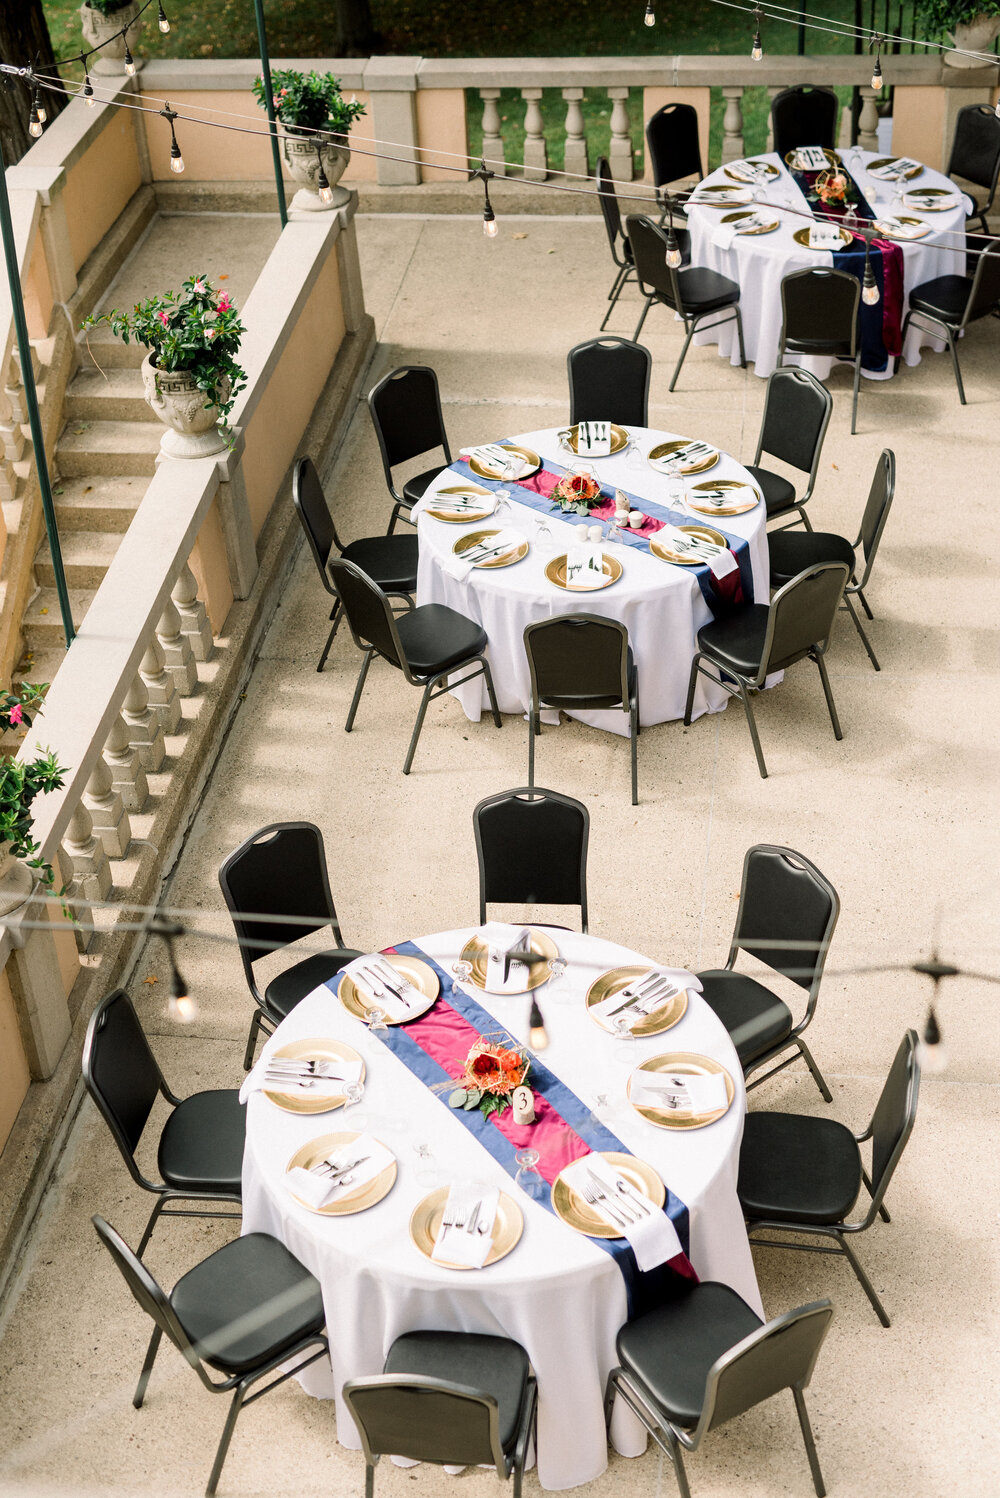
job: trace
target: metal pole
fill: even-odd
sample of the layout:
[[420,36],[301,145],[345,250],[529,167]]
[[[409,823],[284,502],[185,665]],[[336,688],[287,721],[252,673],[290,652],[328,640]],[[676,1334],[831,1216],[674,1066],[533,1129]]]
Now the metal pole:
[[797,40],[797,52],[800,57],[805,54],[806,34],[805,18],[807,12],[808,0],[803,0],[802,8],[799,11],[799,16]]
[[36,467],[44,516],[67,649],[75,637],[48,468],[32,363],[32,354],[25,314],[6,180],[6,166],[0,142],[0,221],[11,300]]
[[254,0],[267,113],[270,124],[271,145],[280,219],[283,228],[288,222],[280,152],[277,131],[276,117],[274,107],[269,55],[263,11],[263,0]]

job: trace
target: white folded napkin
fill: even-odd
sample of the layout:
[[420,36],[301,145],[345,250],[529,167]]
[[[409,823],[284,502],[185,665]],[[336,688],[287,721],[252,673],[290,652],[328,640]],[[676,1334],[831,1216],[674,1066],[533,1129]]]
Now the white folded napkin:
[[813,222],[809,228],[809,248],[836,250],[843,247],[840,229],[835,225],[825,222]]
[[699,463],[709,456],[714,454],[715,450],[706,443],[699,440],[693,440],[686,443],[671,453],[666,454],[656,461],[665,465],[669,463]]
[[771,174],[766,163],[746,160],[728,163],[729,170],[746,182],[764,182],[769,180]]
[[907,224],[892,216],[880,217],[876,224],[876,228],[880,231],[888,234],[895,238],[913,239],[922,237],[928,230],[928,226],[923,223]]
[[914,190],[903,195],[903,202],[905,206],[917,209],[932,209],[937,210],[954,208],[959,201],[957,195],[940,196],[929,196],[920,190]]
[[473,555],[473,560],[467,560],[467,553],[446,552],[439,557],[439,564],[444,571],[458,581],[465,581],[479,560],[494,560],[516,549],[524,538],[524,533],[511,527],[501,527],[496,534],[483,539],[482,544],[468,549]]
[[581,456],[599,457],[611,455],[611,424],[605,420],[578,423],[577,450]]
[[712,235],[712,244],[725,252],[732,247],[737,231],[736,224],[719,223]]
[[631,1102],[635,1105],[647,1107],[672,1108],[700,1113],[707,1112],[728,1105],[728,1095],[725,1076],[720,1073],[693,1075],[649,1072],[638,1069],[631,1076],[629,1094]]
[[467,1224],[475,1211],[474,1227],[471,1233],[463,1226],[440,1227],[432,1254],[433,1260],[473,1267],[483,1267],[492,1247],[492,1234],[499,1203],[499,1190],[495,1188],[484,1190],[469,1183],[455,1183],[451,1184],[442,1220],[455,1217]]
[[[507,447],[502,444],[494,443],[462,450],[464,456],[475,459],[484,467],[488,469],[498,477],[510,477],[515,479],[530,471],[531,465],[521,460]],[[505,465],[517,460],[516,473],[505,472]]]
[[[673,1258],[683,1251],[674,1225],[662,1209],[655,1206],[607,1161],[600,1154],[592,1153],[575,1161],[562,1172],[563,1180],[582,1196],[586,1187],[593,1188],[592,1176],[597,1178],[608,1191],[613,1209],[621,1202],[617,1218],[614,1212],[605,1210],[600,1200],[589,1204],[601,1218],[625,1236],[633,1250],[640,1270],[647,1271]],[[629,1201],[637,1202],[638,1219],[623,1226],[621,1218],[629,1216]],[[648,1210],[642,1210],[642,1202]]]
[[566,586],[570,589],[589,590],[604,580],[603,553],[601,546],[589,542],[585,544],[575,543],[570,545],[567,550],[566,573]]
[[723,509],[751,501],[758,503],[758,493],[749,485],[741,485],[737,488],[726,489],[718,488],[700,489],[687,496],[687,501],[692,510],[702,506],[713,509]]
[[[361,994],[385,1014],[387,1019],[395,1022],[413,1016],[420,1006],[418,1002],[424,997],[408,979],[381,954],[375,952],[353,960],[344,970]],[[404,995],[401,1000],[383,987],[386,982]],[[375,973],[375,980],[368,974]]]
[[905,177],[906,173],[921,165],[912,158],[903,158],[897,158],[878,167],[869,167],[868,172],[870,176],[880,180],[896,180]]
[[[286,1093],[292,1096],[318,1097],[343,1095],[345,1086],[360,1080],[362,1072],[362,1062],[338,1058],[323,1058],[324,1068],[336,1072],[335,1076],[305,1078],[304,1074],[300,1081],[265,1082],[265,1076],[268,1068],[275,1059],[273,1047],[270,1052],[265,1050],[244,1080],[239,1091],[239,1102],[245,1104],[251,1093],[263,1090]],[[296,1058],[300,1064],[307,1058]]]
[[[701,990],[701,982],[686,970],[655,967],[646,974],[632,980],[622,989],[592,1007],[590,1014],[596,1018],[613,1020],[618,1012],[625,1013],[630,1017],[630,1030],[640,1020],[669,1001],[678,991],[690,987]],[[670,987],[659,987],[648,997],[635,997],[636,990],[652,987],[654,978],[668,980]]]
[[479,935],[488,950],[485,986],[487,992],[500,994],[510,992],[523,992],[530,967],[513,954],[526,953],[530,950],[530,928],[511,924],[491,921],[479,928]]
[[825,150],[819,146],[798,147],[794,160],[796,168],[803,171],[814,171],[827,169],[829,162]]
[[497,502],[495,494],[477,493],[467,491],[462,494],[440,494],[426,499],[426,507],[452,515],[470,513],[479,517],[493,512]]
[[[322,1207],[342,1196],[348,1195],[375,1178],[395,1157],[387,1147],[367,1133],[342,1146],[318,1167],[308,1170],[301,1167],[294,1167],[286,1172],[285,1183],[291,1193],[314,1208]],[[321,1169],[322,1164],[346,1165],[356,1160],[361,1163],[348,1172],[344,1183],[331,1181],[327,1173]]]

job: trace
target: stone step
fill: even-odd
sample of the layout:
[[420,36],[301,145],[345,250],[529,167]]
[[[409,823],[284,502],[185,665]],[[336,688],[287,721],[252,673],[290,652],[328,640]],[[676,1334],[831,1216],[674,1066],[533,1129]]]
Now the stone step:
[[84,366],[73,378],[66,392],[64,411],[69,425],[80,420],[104,420],[108,419],[148,421],[151,411],[144,398],[144,388],[139,369],[110,367],[105,373],[98,369]]
[[[60,535],[60,546],[67,583],[70,589],[77,588],[95,591],[99,587],[118,548],[120,536],[114,533],[95,531],[78,531]],[[55,587],[55,575],[47,538],[40,547],[34,559],[34,569],[36,580],[43,589]]]
[[78,338],[82,369],[94,368],[94,364],[106,370],[113,368],[139,368],[147,352],[144,345],[132,342],[126,345],[112,333],[105,324],[89,330],[86,336],[81,334]]
[[63,478],[53,486],[60,535],[76,532],[102,532],[122,534],[127,530],[149,482],[145,475],[126,477],[88,475]]
[[156,458],[164,429],[160,422],[106,421],[71,421],[64,428],[57,445],[56,461],[59,473],[68,476],[109,475],[154,475]]
[[15,690],[22,682],[34,685],[50,684],[66,655],[65,647],[60,649],[47,649],[24,653],[12,674],[12,686]]
[[[25,643],[25,650],[34,654],[36,660],[40,659],[42,651],[58,650],[64,643],[61,617],[58,598],[54,588],[42,588],[25,611],[22,623],[22,631]],[[86,615],[95,592],[90,589],[70,588],[69,599],[74,626],[78,629]]]

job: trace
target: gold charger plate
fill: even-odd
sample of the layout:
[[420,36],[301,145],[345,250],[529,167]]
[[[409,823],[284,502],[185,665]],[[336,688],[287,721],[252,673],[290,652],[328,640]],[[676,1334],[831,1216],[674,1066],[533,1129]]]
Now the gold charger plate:
[[693,200],[689,206],[744,206],[753,201],[752,192],[750,186],[736,186],[720,183],[696,188],[692,196]]
[[[551,1199],[554,1212],[563,1222],[584,1235],[604,1239],[621,1239],[626,1235],[607,1222],[565,1179],[562,1171],[551,1186]],[[663,1207],[666,1197],[664,1184],[652,1166],[632,1155],[621,1152],[604,1151],[599,1153],[631,1185],[648,1200],[658,1207]]]
[[[673,453],[686,446],[689,439],[677,439],[659,444],[650,450],[646,458],[653,467],[659,459],[667,458]],[[713,450],[714,454],[702,459],[696,464],[682,465],[679,472],[683,475],[692,475],[702,473],[713,467],[718,463],[720,456],[718,450]]]
[[[271,1059],[303,1060],[308,1059],[361,1062],[360,1082],[365,1080],[365,1069],[363,1058],[353,1048],[336,1040],[323,1038],[308,1038],[284,1044],[271,1053]],[[310,1098],[308,1090],[297,1088],[287,1091],[271,1087],[264,1090],[264,1095],[280,1109],[297,1114],[315,1114],[332,1111],[344,1104],[346,1095],[326,1092],[319,1096]]]
[[884,227],[880,221],[876,220],[874,226],[879,233],[880,237],[886,238],[899,243],[908,243],[922,238],[931,232],[930,225],[924,223],[921,219],[902,215],[894,215],[902,225],[919,226],[921,233],[907,236],[896,236],[890,228]]
[[[769,177],[778,177],[781,169],[772,163],[753,158],[746,158],[748,164],[763,167]],[[724,174],[733,181],[749,185],[760,185],[738,174],[732,165],[724,167]]]
[[[864,170],[871,173],[874,169],[883,168],[891,165],[899,158],[891,157],[889,158],[878,158],[868,163]],[[910,180],[921,174],[924,169],[923,165],[917,164],[903,174],[904,180]],[[889,183],[898,178],[885,179]]]
[[[785,159],[785,163],[790,169],[807,171],[818,170],[811,168],[801,168],[793,166],[799,148],[795,148],[786,154]],[[839,166],[841,163],[841,157],[837,152],[829,148],[822,148],[830,166]]]
[[[823,252],[829,247],[816,247],[811,245],[809,241],[810,227],[806,226],[793,232],[793,240],[801,246],[819,253]],[[836,224],[841,239],[841,243],[845,245],[851,244],[854,237],[850,231]]]
[[740,210],[734,213],[723,215],[721,223],[737,223],[736,233],[748,236],[768,234],[778,229],[781,221],[776,217],[771,223],[746,229],[739,229],[738,224],[739,220],[752,216],[754,210]]
[[[658,533],[651,538],[649,543],[651,552],[660,559],[678,565],[707,565],[702,559],[686,556],[682,556],[673,552],[666,541],[660,541]],[[698,524],[677,526],[678,530],[707,539],[726,549],[727,545],[725,537],[719,532],[707,526]]]
[[[426,513],[437,519],[446,523],[472,523],[486,519],[493,513],[493,504],[477,510],[471,507],[460,515],[436,509],[431,501],[426,507]],[[445,487],[437,491],[439,496],[481,494],[484,498],[492,501],[493,497],[491,491],[484,490],[472,484]]]
[[[735,1088],[732,1078],[724,1066],[712,1058],[690,1053],[665,1053],[642,1062],[637,1070],[655,1073],[673,1072],[681,1075],[702,1076],[721,1074],[725,1079],[728,1100],[726,1106],[701,1113],[685,1110],[663,1109],[632,1104],[638,1114],[647,1121],[661,1128],[691,1130],[709,1125],[725,1115],[734,1100]],[[632,1076],[630,1076],[626,1090],[631,1102]]]
[[[499,445],[506,447],[511,453],[520,455],[524,463],[531,465],[531,473],[521,473],[520,478],[528,478],[542,467],[542,461],[537,453],[518,444],[504,443]],[[503,479],[503,475],[485,466],[474,457],[470,457],[467,461],[471,469],[477,476],[495,481]]]
[[[547,961],[530,965],[524,989],[519,992],[527,992],[539,987],[549,979],[550,974],[547,963],[559,955],[556,943],[548,933],[540,929],[531,927],[530,932],[529,949]],[[461,959],[472,964],[472,971],[469,981],[476,987],[485,991],[488,956],[488,946],[476,932],[466,944],[461,953]]]
[[[629,434],[624,428],[614,423],[610,423],[611,431],[611,443],[609,456],[616,454],[627,447],[629,440]],[[578,441],[579,423],[575,423],[570,426],[570,445],[575,453],[579,454]],[[584,455],[589,461],[597,456],[589,453]]]
[[[290,1192],[297,1202],[320,1215],[327,1216],[352,1215],[373,1206],[385,1197],[396,1180],[397,1163],[394,1158],[377,1176],[337,1199],[317,1208]],[[357,1131],[341,1131],[320,1136],[308,1142],[293,1154],[286,1167],[286,1172],[298,1166],[310,1170],[335,1151],[362,1137]]]
[[[590,987],[586,995],[586,1003],[589,1012],[596,1005],[627,987],[630,982],[655,970],[647,964],[618,966],[599,976]],[[688,994],[686,990],[681,990],[633,1026],[630,1032],[633,1037],[639,1038],[660,1034],[674,1026],[683,1016],[688,1006]],[[604,1018],[591,1014],[591,1018],[608,1033],[614,1033],[613,1025]]]
[[[433,1253],[450,1188],[446,1186],[432,1191],[417,1204],[410,1218],[409,1231],[411,1241],[426,1258],[433,1259]],[[505,1257],[515,1247],[523,1232],[523,1217],[520,1207],[510,1196],[501,1191],[492,1234],[492,1247],[483,1267],[487,1267]],[[444,1267],[459,1270],[470,1270],[476,1266],[435,1259],[434,1263]]]
[[[426,997],[426,1003],[395,1020],[386,1015],[386,1023],[390,1025],[406,1023],[424,1013],[433,1005],[440,991],[439,979],[433,969],[422,960],[407,954],[383,954],[383,960],[403,974]],[[347,1011],[358,1019],[365,1020],[370,1009],[377,1006],[377,1002],[360,993],[349,975],[345,975],[339,984],[338,995]]]
[[[762,498],[760,491],[737,480],[716,480],[694,485],[686,500],[689,507],[699,513],[710,515],[728,516],[744,513],[756,507]],[[696,501],[698,490],[717,489],[741,490],[750,487],[757,498],[729,506],[700,506]]]
[[622,576],[623,570],[621,562],[616,558],[605,553],[603,557],[604,582],[585,588],[569,588],[566,579],[567,554],[562,554],[549,561],[544,570],[546,578],[561,589],[575,593],[584,593],[590,591],[599,591],[612,585]]
[[[512,565],[521,560],[528,554],[529,542],[525,536],[517,546],[495,558],[490,558],[472,563],[474,568],[489,569],[501,568]],[[460,556],[466,551],[492,536],[500,535],[500,527],[490,528],[469,533],[458,539],[452,549],[455,554]]]
[[[955,191],[931,188],[922,188],[912,194],[904,193],[903,200],[905,206],[915,209],[920,212],[938,212],[949,211],[958,206],[959,196]],[[928,198],[948,200],[943,202],[931,203],[924,201],[913,201],[917,199],[928,199]],[[907,202],[908,197],[911,201]]]

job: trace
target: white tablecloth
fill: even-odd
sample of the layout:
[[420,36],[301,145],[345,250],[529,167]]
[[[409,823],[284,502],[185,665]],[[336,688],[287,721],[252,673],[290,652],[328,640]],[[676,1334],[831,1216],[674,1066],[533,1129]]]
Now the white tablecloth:
[[[809,221],[794,213],[780,213],[781,226],[770,234],[737,236],[729,249],[720,249],[712,240],[722,218],[736,207],[721,209],[693,206],[689,212],[693,264],[709,267],[738,282],[747,361],[760,377],[767,377],[776,366],[781,325],[781,280],[798,269],[834,264],[832,252],[811,250],[795,243],[793,233]],[[927,168],[907,185],[880,181],[859,169],[857,181],[873,210],[925,219],[932,232],[920,241],[901,243],[904,262],[904,298],[902,317],[906,314],[910,289],[928,280],[947,274],[965,275],[964,230],[968,199],[943,174]],[[806,213],[812,212],[803,194],[777,153],[753,158],[780,166],[781,176],[760,190],[759,201],[767,207],[790,206]],[[926,214],[892,203],[898,186],[945,188],[955,193],[960,203],[950,211]],[[697,344],[717,343],[720,355],[739,364],[739,347],[734,320],[696,336]],[[908,364],[918,364],[923,345],[943,349],[943,343],[911,326],[902,355]],[[788,353],[783,363],[802,366],[821,379],[826,379],[835,360]],[[880,153],[859,151],[842,153],[848,170],[854,172],[855,159],[866,165]],[[704,179],[706,184],[734,184],[721,167]],[[889,378],[894,370],[892,358],[883,372],[862,371],[871,378]]]
[[[526,712],[530,704],[530,676],[522,637],[526,624],[563,613],[584,612],[615,618],[626,625],[638,670],[641,724],[650,725],[682,717],[698,630],[713,618],[692,568],[667,564],[639,548],[618,545],[605,548],[622,561],[623,575],[617,583],[598,592],[566,592],[544,577],[545,564],[566,548],[583,516],[543,512],[553,538],[548,544],[536,544],[535,533],[543,514],[517,501],[517,484],[508,485],[512,498],[512,525],[524,531],[532,545],[522,562],[500,569],[475,569],[461,583],[443,571],[440,562],[465,532],[481,526],[462,526],[436,520],[422,512],[424,504],[438,489],[458,481],[450,471],[435,480],[416,512],[420,546],[417,601],[446,604],[482,624],[489,639],[488,653],[501,712]],[[601,481],[666,506],[672,481],[645,463],[633,470],[623,454],[591,461]],[[769,569],[764,505],[742,515],[722,518],[717,522],[727,533],[748,538],[756,601],[767,602]],[[556,429],[526,433],[514,439],[565,469],[573,459],[559,447]],[[717,466],[680,482],[686,493],[695,483],[723,478],[751,482],[745,469],[732,457],[723,453]],[[692,716],[725,708],[728,698],[723,689],[699,675]],[[478,721],[488,701],[482,678],[475,679],[455,691],[469,719]],[[583,722],[627,735],[628,716],[619,710],[572,714]],[[643,454],[676,434],[632,428]],[[711,524],[709,519],[690,512],[688,522]]]
[[[346,1379],[379,1373],[392,1340],[410,1329],[441,1329],[508,1335],[526,1347],[539,1381],[537,1471],[542,1487],[558,1490],[594,1480],[607,1466],[602,1403],[606,1375],[615,1362],[615,1335],[626,1318],[625,1284],[615,1261],[592,1241],[573,1232],[544,1207],[526,1197],[446,1106],[323,987],[302,1001],[278,1029],[281,1041],[322,1035],[365,1046],[368,1076],[362,1105],[373,1133],[393,1150],[399,1161],[397,1182],[381,1204],[354,1216],[323,1218],[296,1204],[283,1181],[291,1154],[312,1137],[350,1126],[350,1111],[304,1117],[280,1111],[258,1092],[249,1098],[243,1182],[243,1232],[267,1231],[281,1239],[322,1282],[333,1370],[323,1361],[302,1374],[303,1387],[319,1397],[337,1397],[337,1437],[345,1447],[360,1449],[356,1430],[338,1394]],[[711,1055],[725,1064],[737,1088],[729,1113],[712,1125],[689,1133],[657,1129],[635,1114],[623,1097],[628,1068],[613,1055],[618,1042],[588,1018],[581,998],[600,971],[641,958],[612,942],[559,931],[558,946],[571,963],[565,980],[577,1002],[558,1004],[544,986],[539,993],[551,1042],[544,1062],[586,1103],[600,1090],[618,1105],[608,1125],[632,1152],[650,1162],[689,1208],[691,1261],[701,1278],[726,1281],[762,1315],[751,1256],[735,1190],[746,1098],[736,1053],[723,1026],[696,993],[680,1023],[663,1036],[633,1042],[637,1061],[670,1049]],[[429,1143],[445,1178],[488,1180],[517,1198],[525,1216],[523,1239],[506,1258],[482,1271],[449,1271],[424,1258],[407,1237],[410,1213],[429,1188],[416,1180],[414,1144]],[[476,997],[518,1040],[528,1039],[529,1001],[525,997]],[[460,931],[423,938],[416,943],[448,971],[470,932]],[[644,1432],[628,1411],[618,1409],[612,1431],[615,1447],[629,1456],[644,1450]]]

